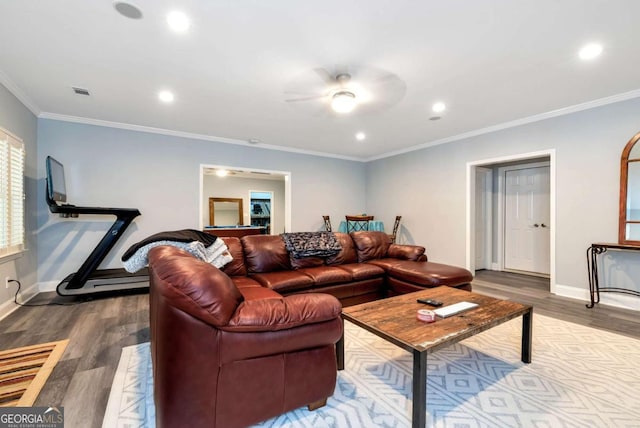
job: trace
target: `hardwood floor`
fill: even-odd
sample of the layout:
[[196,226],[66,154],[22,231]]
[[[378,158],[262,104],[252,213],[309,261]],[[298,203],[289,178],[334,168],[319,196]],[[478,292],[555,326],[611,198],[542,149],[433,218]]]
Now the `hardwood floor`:
[[[21,307],[0,322],[0,349],[6,349],[69,338],[69,343],[61,360],[56,366],[36,401],[34,406],[64,406],[66,428],[101,427],[110,389],[123,347],[149,341],[149,315],[148,294],[139,294],[97,299],[66,306]],[[53,293],[43,293],[30,300],[29,304],[72,302]]]
[[[69,338],[70,342],[65,352],[34,405],[39,406],[60,405],[65,407],[65,427],[101,427],[110,389],[123,347],[149,341],[149,311],[147,294],[131,295],[96,299],[68,306],[21,307],[0,322],[0,350]],[[534,306],[534,313],[606,330],[640,339],[640,312],[599,305],[590,310],[585,307],[586,302],[555,296],[548,293],[548,280],[523,275],[485,271],[478,271],[474,282],[473,291],[495,297],[513,300]],[[54,293],[42,293],[28,303],[68,302]]]
[[640,312],[622,309],[605,305],[597,304],[591,309],[586,308],[586,301],[557,296],[549,294],[549,279],[513,273],[489,271],[477,271],[473,283],[473,291],[495,297],[517,301],[534,306],[534,314],[539,314],[620,334],[640,339]]

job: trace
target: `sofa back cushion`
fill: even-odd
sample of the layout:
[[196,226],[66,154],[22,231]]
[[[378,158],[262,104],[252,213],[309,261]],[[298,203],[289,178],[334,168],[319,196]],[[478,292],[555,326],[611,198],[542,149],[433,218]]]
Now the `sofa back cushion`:
[[294,270],[314,267],[323,266],[325,262],[324,258],[315,256],[296,258],[290,255],[290,262],[291,266]]
[[242,245],[244,250],[245,260],[246,267],[249,273],[262,273],[279,271],[291,269],[289,254],[281,237],[277,235],[249,235],[241,238]]
[[341,251],[334,256],[326,258],[325,262],[328,265],[342,264],[357,263],[357,255],[353,240],[347,233],[342,233],[336,232],[335,236],[342,248]]
[[413,261],[427,261],[427,258],[425,254],[425,247],[414,245],[407,245],[391,244],[388,249],[387,257]]
[[233,260],[222,268],[222,271],[229,276],[247,276],[247,270],[244,261],[244,254],[242,245],[238,237],[218,237],[222,239],[227,247],[229,252],[233,258]]
[[196,258],[184,250],[170,246],[160,246],[149,250],[150,283],[153,290],[158,292],[174,307],[208,324],[218,327],[227,325],[239,304],[243,301],[243,296],[228,276],[212,265]]
[[355,245],[357,254],[358,262],[364,262],[368,260],[384,258],[391,244],[391,238],[386,233],[378,231],[362,231],[360,232],[351,232],[350,235]]

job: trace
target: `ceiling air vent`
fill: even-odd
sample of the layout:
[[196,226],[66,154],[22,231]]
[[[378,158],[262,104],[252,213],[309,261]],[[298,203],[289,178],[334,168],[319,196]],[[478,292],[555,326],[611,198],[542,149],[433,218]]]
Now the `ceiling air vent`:
[[78,95],[82,95],[89,96],[90,94],[88,89],[81,88],[77,87],[72,87],[73,91]]

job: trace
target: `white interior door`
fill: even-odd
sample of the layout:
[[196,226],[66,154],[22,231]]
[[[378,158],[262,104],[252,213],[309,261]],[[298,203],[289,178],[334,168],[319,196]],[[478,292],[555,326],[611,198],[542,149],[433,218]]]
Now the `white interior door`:
[[505,170],[505,227],[504,266],[506,270],[514,270],[525,271],[548,275],[550,271],[550,168],[546,166],[519,169]]

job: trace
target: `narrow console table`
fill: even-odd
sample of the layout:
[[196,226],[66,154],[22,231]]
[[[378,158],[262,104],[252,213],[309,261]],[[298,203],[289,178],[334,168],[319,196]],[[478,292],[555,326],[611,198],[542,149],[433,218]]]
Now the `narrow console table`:
[[606,252],[610,249],[612,250],[627,251],[640,251],[640,245],[617,244],[611,243],[593,243],[587,250],[587,262],[590,293],[590,303],[585,306],[588,308],[593,308],[594,304],[600,302],[600,292],[615,292],[638,296],[640,297],[640,292],[633,290],[617,287],[600,287],[598,277],[597,256]]

